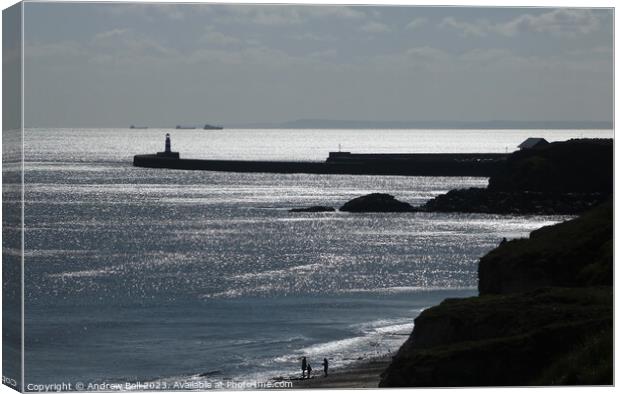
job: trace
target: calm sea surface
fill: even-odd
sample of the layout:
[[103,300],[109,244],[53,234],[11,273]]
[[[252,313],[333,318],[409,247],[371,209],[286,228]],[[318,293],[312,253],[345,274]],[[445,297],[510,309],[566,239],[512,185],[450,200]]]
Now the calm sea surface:
[[351,198],[373,192],[387,192],[416,206],[452,188],[486,187],[487,178],[249,174],[133,168],[132,155],[163,150],[164,133],[171,132],[173,148],[186,158],[289,160],[323,160],[341,144],[343,150],[358,152],[510,152],[528,136],[544,137],[551,141],[579,137],[612,137],[612,130],[507,131],[503,130],[225,130],[32,129],[26,131],[26,258],[26,381],[35,384],[68,382],[183,381],[262,378],[298,374],[299,357],[306,355],[317,373],[325,356],[335,369],[364,357],[396,351],[411,331],[416,314],[447,297],[464,297],[476,294],[478,258],[497,245],[501,238],[521,237],[542,226],[566,219],[561,217],[460,214],[400,214],[288,213],[288,208],[315,205],[339,206]]

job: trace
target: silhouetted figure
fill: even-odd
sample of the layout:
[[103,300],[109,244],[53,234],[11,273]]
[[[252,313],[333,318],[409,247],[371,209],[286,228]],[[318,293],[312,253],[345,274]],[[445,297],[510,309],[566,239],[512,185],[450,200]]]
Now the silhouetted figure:
[[170,135],[171,134],[167,133],[165,139],[165,153],[170,153],[171,151],[171,144]]
[[504,237],[500,243],[500,245],[502,245],[506,243],[507,243],[507,239]]
[[312,368],[310,364],[308,362],[307,367],[307,378],[310,379],[311,377]]
[[301,365],[302,371],[302,379],[305,378],[305,374],[307,367],[307,361],[305,356],[304,358],[303,356]]
[[324,358],[323,362],[324,376],[327,377],[328,375],[328,368],[329,364],[327,358]]

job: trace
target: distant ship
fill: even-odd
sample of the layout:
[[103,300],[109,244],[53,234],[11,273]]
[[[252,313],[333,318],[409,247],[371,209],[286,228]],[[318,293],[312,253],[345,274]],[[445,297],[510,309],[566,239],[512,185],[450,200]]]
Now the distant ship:
[[148,129],[148,126],[138,126],[132,125],[131,124],[130,129]]
[[196,129],[196,127],[192,126],[184,126],[178,125],[177,124],[176,129]]
[[205,124],[203,128],[205,130],[223,130],[223,127],[219,126],[209,125],[211,124]]

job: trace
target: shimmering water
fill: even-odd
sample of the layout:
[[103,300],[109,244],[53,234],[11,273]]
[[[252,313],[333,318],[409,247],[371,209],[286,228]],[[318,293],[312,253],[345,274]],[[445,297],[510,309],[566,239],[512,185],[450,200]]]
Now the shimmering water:
[[305,354],[316,367],[328,356],[334,369],[362,357],[395,351],[413,327],[413,318],[422,310],[445,298],[475,295],[477,259],[505,238],[525,236],[532,230],[565,219],[561,217],[442,214],[406,214],[288,213],[288,208],[315,205],[338,206],[356,196],[381,190],[416,205],[452,188],[486,186],[486,178],[450,178],[283,174],[246,174],[133,168],[131,155],[162,150],[164,133],[172,133],[173,148],[184,157],[208,158],[322,160],[340,144],[353,152],[501,152],[514,149],[524,138],[534,135],[556,140],[585,136],[611,136],[611,131],[472,131],[234,130],[214,131],[37,129],[26,131],[26,379],[28,383],[82,382],[167,381],[209,379],[270,377],[298,373],[298,358]]

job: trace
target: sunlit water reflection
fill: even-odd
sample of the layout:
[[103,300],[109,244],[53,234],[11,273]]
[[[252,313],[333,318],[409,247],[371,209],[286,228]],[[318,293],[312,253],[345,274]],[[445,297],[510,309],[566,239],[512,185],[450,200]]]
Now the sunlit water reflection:
[[[416,206],[452,188],[485,187],[486,178],[393,177],[291,174],[247,174],[132,168],[130,155],[161,149],[158,131],[30,130],[26,140],[26,379],[41,384],[66,380],[97,381],[200,379],[199,374],[215,371],[214,378],[266,376],[296,373],[298,356],[305,354],[316,363],[329,356],[335,368],[365,356],[396,350],[411,330],[414,317],[423,309],[447,297],[475,295],[477,259],[498,244],[501,239],[526,236],[532,230],[565,219],[561,217],[418,213],[406,214],[293,213],[287,209],[312,205],[338,206],[356,196],[381,190]],[[172,141],[198,158],[202,148],[206,156],[228,155],[236,158],[291,159],[318,159],[318,150],[309,149],[298,155],[301,139],[287,138],[289,151],[280,146],[272,156],[265,155],[264,140],[243,150],[247,131],[188,145],[192,131]],[[350,139],[350,131],[329,135],[313,131],[322,150],[333,141]],[[383,149],[389,151],[412,135],[384,135]],[[492,142],[496,148],[522,137],[504,134],[504,140]],[[427,150],[438,149],[435,143],[427,143]],[[432,140],[426,133],[418,142]],[[232,150],[224,150],[226,137]]]

